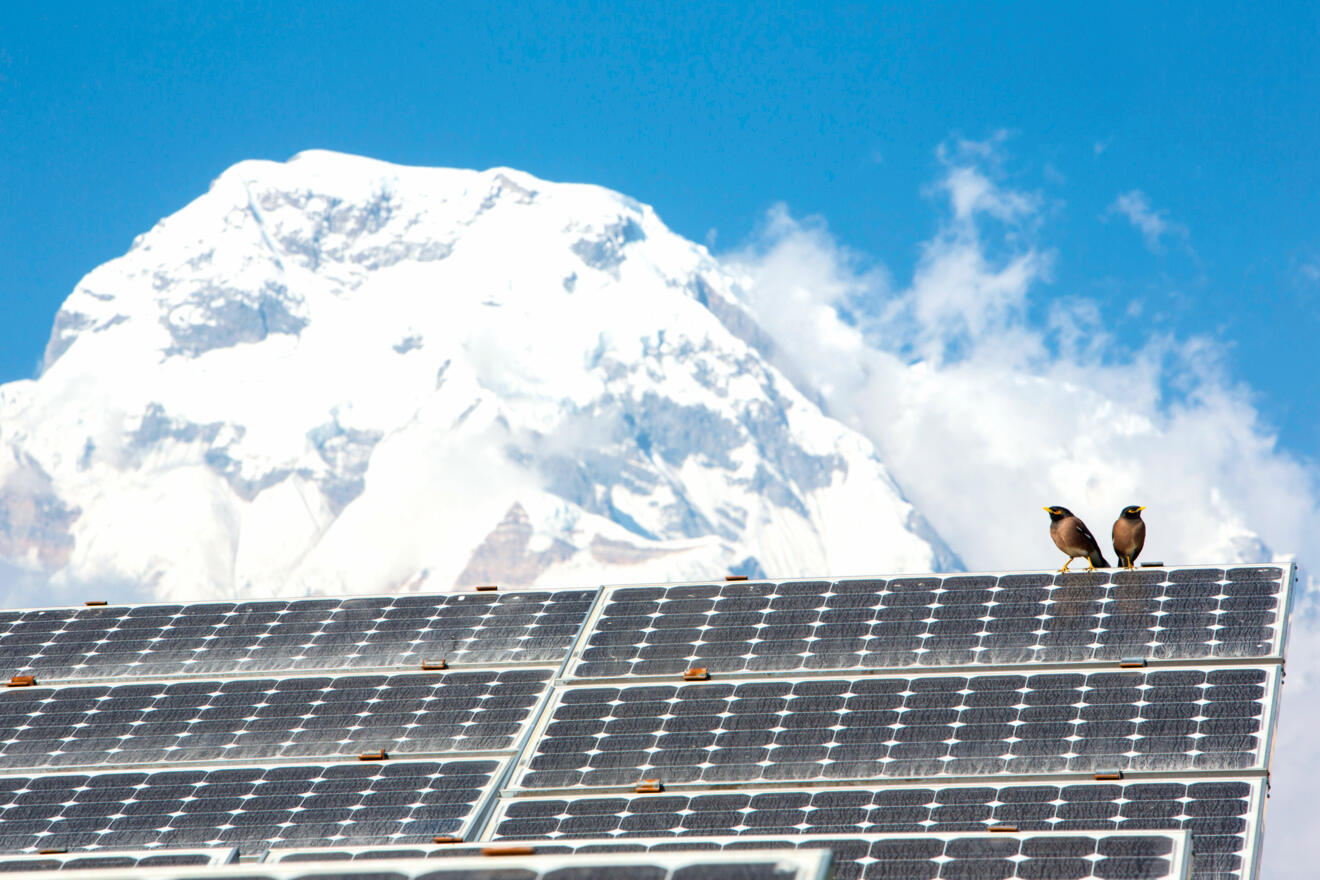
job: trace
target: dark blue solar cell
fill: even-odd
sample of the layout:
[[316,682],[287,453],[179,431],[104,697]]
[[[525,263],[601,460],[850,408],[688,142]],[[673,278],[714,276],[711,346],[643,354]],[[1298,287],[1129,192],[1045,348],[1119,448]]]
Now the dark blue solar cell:
[[[414,664],[437,658],[430,656],[438,642],[453,661],[484,662],[495,660],[554,661],[564,658],[590,606],[595,591],[504,593],[489,597],[462,594],[410,598],[407,609],[393,608],[389,598],[249,602],[236,605],[160,606],[27,612],[6,632],[0,632],[0,654],[15,648],[24,668],[41,670],[43,678],[157,676],[212,670],[273,670]],[[81,627],[66,639],[60,634],[69,623]]]
[[[874,668],[925,665],[1116,660],[1132,655],[1171,658],[1266,656],[1273,641],[1277,600],[1260,589],[1278,590],[1285,569],[1276,567],[1268,580],[1251,580],[1265,575],[1243,575],[1244,591],[1221,602],[1222,569],[1110,571],[1058,575],[967,576],[865,580],[809,585],[793,582],[757,586],[756,596],[733,596],[747,585],[610,592],[573,673],[580,677],[673,674],[690,665],[705,665],[714,672]],[[1198,612],[1175,604],[1192,596],[1206,596],[1211,606]]]

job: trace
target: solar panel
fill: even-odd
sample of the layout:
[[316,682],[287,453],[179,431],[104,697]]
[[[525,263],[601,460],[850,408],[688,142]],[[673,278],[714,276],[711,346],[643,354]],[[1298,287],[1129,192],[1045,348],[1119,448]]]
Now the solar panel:
[[83,871],[102,868],[222,865],[236,861],[238,854],[234,847],[205,849],[172,849],[168,851],[134,850],[103,851],[95,854],[79,853],[48,853],[30,856],[0,856],[0,872],[7,873],[58,870],[76,870]]
[[[669,852],[748,855],[747,850],[824,847],[836,855],[836,878],[1182,878],[1188,865],[1195,880],[1256,880],[1261,819],[1293,568],[1266,564],[1067,574],[944,575],[729,583],[0,612],[0,660],[37,681],[0,691],[0,851],[14,861],[57,868],[75,858],[147,878],[157,869],[127,863],[129,847],[187,859],[206,846],[294,863],[303,858],[355,863],[351,876],[412,880],[404,856],[431,872],[461,870],[480,844],[533,842],[538,856],[571,859],[606,853],[641,879],[668,877],[654,857]],[[490,878],[538,880],[510,861],[483,859]],[[544,876],[581,880],[565,861]],[[710,680],[682,680],[693,666],[705,666]],[[705,877],[688,864],[672,876]],[[634,791],[646,779],[663,791]]]
[[995,826],[1012,826],[1020,832],[1139,831],[1190,831],[1192,838],[1194,877],[1209,877],[1242,871],[1253,857],[1262,801],[1261,778],[1170,778],[1102,782],[1044,777],[1030,782],[922,785],[893,783],[882,786],[680,792],[640,795],[634,794],[519,797],[503,800],[486,826],[491,840],[560,840],[567,838],[745,835],[771,835],[777,840],[791,840],[803,835],[853,835],[861,833],[922,834],[933,832],[984,832]]
[[368,597],[54,609],[0,612],[0,670],[35,675],[41,683],[58,680],[350,669],[411,666],[447,657],[450,666],[562,661],[576,636],[598,591],[572,590]]
[[384,748],[390,753],[477,752],[515,748],[548,686],[553,670],[528,668],[375,675],[353,675],[219,680],[189,679],[162,682],[13,688],[0,692],[0,768],[24,768],[138,764],[187,761],[256,760],[280,757],[343,756]]
[[1026,663],[1075,663],[1137,656],[1158,659],[1281,656],[1292,569],[1288,564],[1229,568],[1183,568],[1075,573],[1030,573],[620,587],[606,588],[583,644],[570,666],[573,677],[585,679],[673,675],[695,665],[720,673]]
[[[834,853],[831,880],[868,880],[872,878],[918,878],[924,880],[942,877],[995,878],[1049,878],[1064,880],[1159,878],[1179,880],[1188,874],[1190,853],[1186,832],[1107,831],[1033,834],[1011,833],[894,835],[890,834],[856,834],[845,837],[805,835],[768,841],[734,837],[603,839],[536,841],[531,845],[537,854],[652,853],[674,851],[677,846],[689,851],[728,851],[779,848],[789,845],[800,850],[827,849]],[[482,854],[481,846],[447,846],[429,848],[361,848],[322,850],[271,850],[266,862],[348,861],[371,864],[383,859],[424,858],[442,861],[448,869],[451,861]]]
[[629,786],[644,778],[659,778],[665,785],[738,782],[1088,772],[1103,769],[1154,771],[1264,769],[1262,710],[1278,679],[1278,667],[1205,667],[1150,670],[1014,670],[1013,674],[870,676],[859,678],[770,678],[725,682],[572,687],[559,692],[515,781],[525,789]]
[[0,775],[0,851],[75,849],[234,846],[259,850],[280,842],[307,845],[358,843],[397,843],[432,839],[437,834],[468,834],[475,815],[489,797],[503,767],[504,760],[435,761],[244,765],[237,763],[172,770],[109,771],[35,776]]
[[[690,852],[575,855],[507,855],[457,859],[440,864],[422,860],[397,860],[374,863],[369,870],[356,871],[334,863],[235,865],[181,871],[166,869],[97,872],[99,880],[201,880],[205,878],[242,878],[246,880],[333,880],[350,877],[359,880],[826,880],[831,855],[828,850],[798,850],[783,848],[752,853],[740,852]],[[13,875],[20,878],[41,875]]]

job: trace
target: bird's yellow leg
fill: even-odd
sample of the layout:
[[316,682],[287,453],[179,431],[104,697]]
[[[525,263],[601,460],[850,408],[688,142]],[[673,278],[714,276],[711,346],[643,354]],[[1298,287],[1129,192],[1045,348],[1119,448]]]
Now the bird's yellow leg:
[[1069,566],[1073,558],[1074,557],[1069,557],[1062,568],[1058,572],[1065,572],[1069,571]]
[[1096,569],[1094,565],[1088,557],[1088,571],[1095,571]]

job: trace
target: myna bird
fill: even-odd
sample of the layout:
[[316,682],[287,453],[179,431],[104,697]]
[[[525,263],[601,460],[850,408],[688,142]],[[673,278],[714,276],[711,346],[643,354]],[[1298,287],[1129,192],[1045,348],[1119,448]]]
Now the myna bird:
[[1067,572],[1073,558],[1087,558],[1090,570],[1110,567],[1103,556],[1097,541],[1080,519],[1066,508],[1059,506],[1048,506],[1043,509],[1049,513],[1051,521],[1050,534],[1057,547],[1069,557],[1060,571]]
[[1135,569],[1135,560],[1143,549],[1146,532],[1146,526],[1140,515],[1146,507],[1133,505],[1124,508],[1113,525],[1112,534],[1113,544],[1120,568]]

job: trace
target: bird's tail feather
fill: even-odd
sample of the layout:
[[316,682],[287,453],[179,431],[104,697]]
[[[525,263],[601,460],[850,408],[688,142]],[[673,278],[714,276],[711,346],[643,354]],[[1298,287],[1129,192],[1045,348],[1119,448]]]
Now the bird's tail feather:
[[1090,564],[1097,568],[1110,568],[1109,564],[1100,551],[1097,549],[1090,554],[1089,559]]

